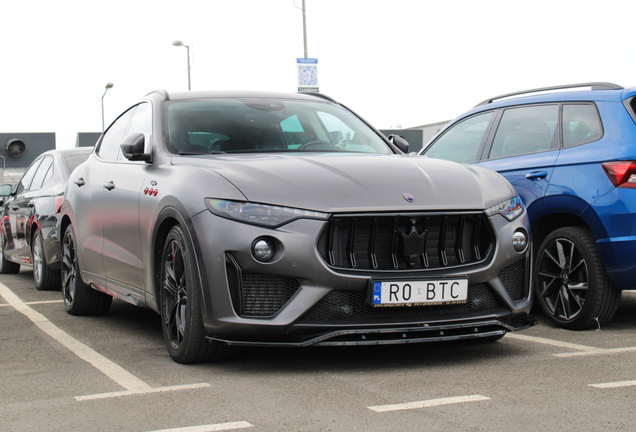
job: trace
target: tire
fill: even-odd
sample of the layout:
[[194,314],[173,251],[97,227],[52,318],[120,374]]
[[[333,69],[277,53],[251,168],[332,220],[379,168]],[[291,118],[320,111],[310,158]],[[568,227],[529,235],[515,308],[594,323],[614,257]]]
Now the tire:
[[160,298],[160,309],[162,321],[163,333],[168,352],[175,362],[185,364],[197,363],[223,360],[228,352],[228,346],[216,342],[206,341],[201,308],[201,289],[193,251],[186,240],[183,230],[178,226],[174,226],[168,234],[163,249],[161,261]]
[[605,270],[592,233],[587,228],[573,227],[566,227],[555,230],[542,243],[538,251],[535,269],[535,298],[545,315],[555,324],[560,327],[573,330],[581,330],[607,324],[615,314],[622,293],[613,286]]
[[76,253],[76,243],[72,226],[70,224],[66,229],[63,237],[62,250],[63,254],[61,268],[62,290],[64,302],[67,312],[72,315],[101,315],[107,313],[112,302],[112,297],[106,294],[91,288],[82,281],[79,265]]
[[20,264],[7,260],[4,254],[4,236],[0,234],[0,274],[15,274],[19,273],[20,269]]
[[33,237],[31,254],[32,258],[33,272],[33,278],[36,289],[42,291],[60,289],[61,285],[60,278],[60,272],[52,270],[47,264],[45,256],[41,230],[37,229]]

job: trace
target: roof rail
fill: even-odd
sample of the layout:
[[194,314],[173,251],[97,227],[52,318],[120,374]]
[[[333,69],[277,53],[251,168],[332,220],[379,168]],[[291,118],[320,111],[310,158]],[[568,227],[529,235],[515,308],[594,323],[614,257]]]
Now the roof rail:
[[309,95],[319,97],[335,103],[337,103],[337,101],[330,97],[324,94],[317,92],[297,92],[298,94]]
[[500,95],[483,101],[475,106],[475,107],[491,103],[496,100],[514,96],[515,96],[546,91],[567,89],[583,87],[591,87],[591,90],[620,90],[625,88],[616,84],[604,82],[588,82],[590,83],[585,83],[564,85],[540,88],[516,92]]
[[163,89],[158,89],[160,90],[155,90],[148,93],[144,96],[147,96],[151,94],[159,94],[163,95],[164,99],[164,100],[168,101],[170,100],[169,95],[167,90]]

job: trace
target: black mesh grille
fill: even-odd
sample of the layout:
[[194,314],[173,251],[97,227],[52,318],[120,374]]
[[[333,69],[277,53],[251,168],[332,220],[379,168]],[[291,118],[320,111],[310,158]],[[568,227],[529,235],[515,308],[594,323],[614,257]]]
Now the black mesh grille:
[[368,304],[366,291],[332,291],[301,318],[300,322],[313,321],[328,321],[353,320],[371,318],[404,318],[434,316],[456,314],[468,312],[493,310],[503,306],[493,294],[487,285],[482,283],[469,286],[467,303],[463,304],[457,304],[426,306],[398,307],[373,307]]
[[300,287],[299,281],[292,278],[288,278],[272,275],[248,272],[241,272],[242,288],[242,316],[255,316],[262,317],[271,316],[275,314],[290,300]]
[[332,217],[319,242],[319,252],[326,263],[332,267],[344,269],[395,271],[418,269],[435,269],[471,265],[487,259],[494,244],[494,234],[486,217],[480,212],[468,213],[426,213],[387,215],[348,215]]
[[506,289],[513,300],[518,301],[527,298],[528,292],[527,287],[525,263],[525,258],[501,270],[499,276]]

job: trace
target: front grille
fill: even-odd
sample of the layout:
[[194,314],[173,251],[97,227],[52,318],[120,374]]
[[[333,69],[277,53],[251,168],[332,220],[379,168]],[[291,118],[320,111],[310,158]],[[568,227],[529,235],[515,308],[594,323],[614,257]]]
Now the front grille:
[[525,264],[526,260],[522,259],[511,265],[503,269],[499,273],[499,277],[513,300],[517,301],[526,299],[528,295],[528,282],[526,279],[526,268]]
[[274,275],[264,274],[249,272],[241,272],[242,290],[242,316],[263,317],[271,316],[277,313],[293,296],[300,289],[300,284],[297,279],[281,277]]
[[457,314],[478,311],[488,311],[503,307],[501,301],[493,295],[489,287],[484,283],[469,285],[467,302],[463,304],[456,304],[402,307],[374,307],[367,304],[367,291],[347,291],[339,290],[333,291],[326,296],[304,315],[299,322],[303,323],[311,321],[335,321],[386,318],[409,318]]
[[373,270],[390,271],[411,270],[415,269],[426,270],[464,266],[481,262],[487,259],[494,247],[495,237],[489,222],[483,213],[478,212],[470,213],[419,213],[364,215],[345,215],[332,217],[319,240],[318,249],[324,261],[333,268],[353,270]]

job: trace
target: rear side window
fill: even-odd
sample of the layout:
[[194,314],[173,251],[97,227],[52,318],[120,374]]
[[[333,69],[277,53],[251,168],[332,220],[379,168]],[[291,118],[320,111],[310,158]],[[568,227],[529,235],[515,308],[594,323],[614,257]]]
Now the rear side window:
[[477,153],[493,114],[492,110],[491,112],[479,114],[462,121],[449,129],[439,138],[429,148],[424,154],[429,157],[453,161],[461,163],[469,163],[477,160]]
[[600,139],[603,134],[601,122],[595,105],[591,104],[565,104],[563,107],[563,143],[566,148],[575,146],[591,142]]
[[558,118],[559,105],[551,105],[529,106],[517,108],[506,109],[503,114],[494,139],[489,156],[490,159],[513,156],[549,150],[558,148],[558,136],[555,132]]

